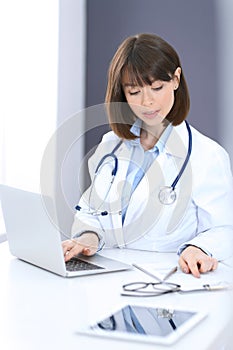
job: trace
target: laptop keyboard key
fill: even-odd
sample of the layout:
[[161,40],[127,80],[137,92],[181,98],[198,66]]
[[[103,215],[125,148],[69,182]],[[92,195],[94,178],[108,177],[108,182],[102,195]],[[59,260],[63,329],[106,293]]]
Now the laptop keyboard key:
[[92,263],[87,262],[75,257],[73,257],[73,258],[66,262],[66,267],[67,271],[75,271],[92,270],[103,269],[103,267],[101,267]]

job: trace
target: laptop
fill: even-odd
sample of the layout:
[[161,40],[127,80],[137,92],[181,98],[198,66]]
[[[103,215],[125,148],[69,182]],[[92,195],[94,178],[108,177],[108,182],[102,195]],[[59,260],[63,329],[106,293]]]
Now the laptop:
[[[104,273],[109,272],[120,271],[132,268],[131,265],[112,259],[103,256],[97,253],[93,256],[87,257],[80,254],[72,259],[70,262],[65,263],[61,243],[61,236],[59,230],[52,222],[45,208],[43,198],[41,194],[30,192],[4,185],[0,185],[0,196],[8,241],[11,254],[24,261],[59,275],[66,277],[72,277]],[[52,199],[46,196],[46,203],[52,203]]]

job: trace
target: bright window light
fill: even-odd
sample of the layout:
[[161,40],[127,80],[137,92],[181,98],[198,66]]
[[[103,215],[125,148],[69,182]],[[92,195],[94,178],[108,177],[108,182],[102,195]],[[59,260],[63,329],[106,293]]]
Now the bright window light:
[[59,0],[42,0],[38,1],[24,0],[9,0],[0,2],[0,39],[1,45],[0,68],[0,93],[1,97],[0,110],[0,182],[16,187],[38,192],[40,187],[40,166],[43,153],[49,139],[56,128],[57,102],[58,42],[59,12]]

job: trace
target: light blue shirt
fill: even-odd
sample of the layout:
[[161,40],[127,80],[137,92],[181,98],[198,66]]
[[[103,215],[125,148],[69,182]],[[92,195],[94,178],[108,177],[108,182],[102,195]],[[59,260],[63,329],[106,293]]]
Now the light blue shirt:
[[138,137],[134,140],[127,140],[126,144],[129,148],[133,147],[132,154],[127,173],[122,199],[122,222],[124,222],[125,217],[129,201],[132,194],[149,168],[153,162],[163,151],[169,136],[172,130],[172,124],[169,124],[163,133],[158,141],[154,146],[154,147],[146,151],[143,148],[140,142],[140,137],[142,122],[140,119],[137,119],[133,125],[130,130],[134,135]]

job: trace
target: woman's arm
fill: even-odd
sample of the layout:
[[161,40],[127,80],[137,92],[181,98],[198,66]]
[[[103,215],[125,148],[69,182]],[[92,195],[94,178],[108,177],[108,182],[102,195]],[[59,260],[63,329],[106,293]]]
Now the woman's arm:
[[[99,215],[95,215],[91,214],[91,211],[95,210],[95,205],[98,209],[100,206],[99,201],[104,205],[104,200],[98,198],[96,194],[96,189],[93,189],[93,179],[94,179],[97,166],[104,155],[114,148],[119,141],[119,138],[115,136],[111,131],[103,136],[101,143],[98,146],[95,152],[88,161],[88,168],[92,184],[83,194],[78,204],[80,209],[76,212],[72,226],[71,233],[72,239],[67,240],[62,243],[65,259],[66,261],[75,255],[81,253],[85,255],[92,255],[104,247],[104,229],[101,224],[99,219]],[[101,193],[105,191],[106,184],[103,179],[103,185],[101,186],[98,181],[98,187]]]
[[190,245],[198,247],[207,255],[214,257],[219,261],[230,257],[233,253],[233,182],[229,159],[228,155],[224,149],[215,143],[209,142],[209,144],[202,145],[203,152],[202,156],[197,154],[195,156],[194,162],[192,163],[193,181],[192,199],[196,206],[197,225],[196,236],[191,240],[183,243],[179,248],[178,253],[181,255],[185,248]]

